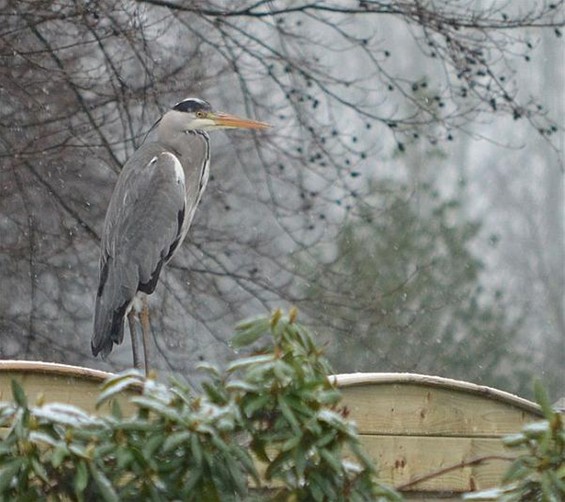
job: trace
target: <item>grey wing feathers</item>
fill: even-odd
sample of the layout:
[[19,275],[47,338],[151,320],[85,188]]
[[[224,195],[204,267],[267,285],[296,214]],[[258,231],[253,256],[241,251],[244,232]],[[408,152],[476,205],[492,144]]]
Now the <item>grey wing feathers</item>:
[[104,358],[111,351],[114,343],[121,343],[123,338],[124,316],[138,291],[153,293],[162,267],[170,258],[184,237],[185,201],[185,182],[182,167],[176,157],[154,143],[138,150],[125,165],[114,190],[106,216],[100,264],[100,280],[96,298],[94,329],[91,345],[94,356],[101,352]]

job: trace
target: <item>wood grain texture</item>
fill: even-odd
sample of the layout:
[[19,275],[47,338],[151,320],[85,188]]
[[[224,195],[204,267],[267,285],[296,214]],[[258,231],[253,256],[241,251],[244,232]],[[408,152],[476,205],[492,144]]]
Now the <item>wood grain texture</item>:
[[[25,390],[29,404],[33,405],[40,399],[46,402],[57,402],[76,405],[89,413],[108,413],[110,408],[110,401],[97,410],[95,405],[102,383],[113,374],[87,368],[51,363],[28,361],[0,361],[0,401],[12,401],[11,380],[16,380]],[[128,413],[134,409],[125,398],[117,399],[124,413]]]
[[[409,500],[445,500],[445,496],[493,487],[497,485],[510,463],[511,454],[503,446],[501,438],[507,434],[517,432],[527,423],[540,419],[542,415],[537,405],[520,397],[495,389],[439,377],[410,374],[354,374],[334,376],[344,395],[343,401],[351,413],[349,417],[357,423],[362,445],[377,465],[380,479],[403,490],[403,494],[410,495]],[[428,477],[440,471],[445,471],[440,476]]]
[[[439,471],[446,471],[442,475],[413,484],[404,488],[407,491],[430,492],[454,492],[459,493],[496,486],[499,482],[502,475],[511,463],[503,457],[512,458],[514,454],[506,450],[500,440],[489,438],[460,437],[400,436],[371,436],[361,435],[361,442],[372,460],[376,463],[380,479],[398,488]],[[461,466],[482,458],[486,460],[471,465]]]
[[386,378],[376,380],[370,374],[363,380],[361,375],[356,375],[355,383],[345,380],[340,374],[336,377],[344,396],[344,404],[350,409],[350,417],[357,423],[359,431],[364,434],[435,436],[449,437],[466,436],[487,437],[496,438],[520,430],[523,425],[541,417],[541,413],[535,404],[518,397],[492,389],[487,393],[480,389],[489,389],[461,382],[433,377],[418,380],[404,378],[405,374],[401,374],[397,381],[391,374],[386,374]]

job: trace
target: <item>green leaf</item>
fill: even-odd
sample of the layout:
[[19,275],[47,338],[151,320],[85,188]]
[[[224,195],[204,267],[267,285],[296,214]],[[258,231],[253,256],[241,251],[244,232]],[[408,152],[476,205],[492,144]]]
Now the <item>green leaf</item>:
[[289,385],[293,380],[296,375],[294,369],[288,364],[281,359],[275,361],[273,368],[273,372],[275,377],[279,382],[280,385],[285,386]]
[[514,447],[519,446],[527,442],[527,440],[526,436],[522,433],[515,433],[517,434],[512,434],[505,436],[502,440],[505,445],[509,447]]
[[258,323],[267,322],[267,328],[269,325],[270,320],[264,316],[257,316],[242,321],[236,324],[235,329],[237,332],[241,331],[245,331],[251,328]]
[[282,316],[282,310],[280,309],[276,309],[273,313],[269,321],[270,323],[271,330],[274,332],[275,331]]
[[146,459],[152,460],[156,451],[158,451],[163,444],[167,436],[163,433],[159,433],[149,437],[145,442],[143,446],[143,453]]
[[562,502],[563,500],[560,496],[564,494],[552,483],[552,480],[547,471],[542,474],[541,481],[541,485],[543,496],[544,502]]
[[141,408],[147,409],[156,413],[156,414],[169,419],[174,422],[183,422],[182,416],[174,409],[169,406],[165,403],[159,401],[151,397],[139,396],[131,399],[131,402]]
[[202,493],[197,487],[202,478],[202,474],[203,474],[201,469],[191,469],[188,473],[188,477],[185,482],[182,488],[181,496],[181,500],[195,500],[194,495],[196,493]]
[[200,468],[202,464],[203,457],[202,446],[197,435],[195,434],[191,434],[190,442],[191,452],[193,456],[194,463]]
[[62,443],[57,444],[53,450],[51,457],[51,463],[54,468],[58,468],[69,454],[70,453],[65,443],[61,442]]
[[117,467],[116,465],[117,470],[121,470],[133,468],[131,466],[134,460],[134,454],[126,447],[121,447],[116,449],[116,453],[115,454],[117,462]]
[[319,450],[320,457],[329,465],[336,475],[340,475],[342,471],[342,467],[340,459],[336,458],[336,456],[331,452],[324,448],[320,448]]
[[12,379],[11,384],[12,389],[12,393],[14,400],[19,407],[27,408],[28,404],[27,402],[27,398],[23,389],[19,383],[16,380]]
[[269,464],[266,470],[264,475],[266,480],[277,479],[284,479],[284,472],[289,465],[292,465],[291,458],[287,452],[280,452]]
[[20,469],[25,463],[25,458],[17,458],[13,460],[6,463],[0,467],[0,494],[8,489],[10,485]]
[[533,422],[525,425],[522,429],[523,434],[529,438],[541,438],[542,436],[550,431],[550,426],[548,420],[543,420],[541,421]]
[[318,392],[318,400],[321,404],[328,405],[334,405],[341,401],[342,397],[342,393],[338,389],[330,388],[330,389]]
[[81,458],[88,459],[89,457],[86,451],[86,449],[83,445],[76,443],[71,443],[67,445],[69,450],[73,455],[75,455]]
[[275,359],[274,354],[263,354],[239,359],[229,364],[227,368],[227,372],[232,372],[238,369],[244,368],[248,366],[265,364],[266,363],[272,363]]
[[255,415],[258,411],[264,411],[268,404],[272,403],[272,397],[268,394],[256,394],[258,395],[247,396],[244,398],[244,402],[242,404],[242,410],[246,417],[251,417]]
[[322,448],[333,442],[337,436],[338,432],[334,429],[332,429],[326,433],[316,440],[316,445],[318,448]]
[[85,461],[79,461],[76,465],[76,470],[73,482],[75,494],[78,496],[83,493],[86,488],[88,481],[88,470]]
[[[229,474],[229,483],[238,494],[244,494],[247,490],[247,480],[244,472],[239,464],[234,457],[230,456],[225,456],[225,465]],[[218,488],[222,489],[221,486],[218,482]]]
[[313,500],[317,502],[321,502],[325,500],[324,492],[321,488],[318,483],[314,482],[313,483],[311,479],[309,480],[308,481],[308,488],[313,498]]
[[119,420],[123,418],[123,414],[119,403],[116,399],[111,402],[111,413],[113,417]]
[[358,460],[362,463],[365,468],[369,468],[372,470],[374,469],[371,461],[368,456],[362,448],[357,438],[353,438],[347,441],[347,445],[352,451],[355,455]]
[[277,398],[278,407],[296,435],[301,435],[300,425],[294,414],[286,402],[284,396],[280,395]]
[[46,470],[37,458],[33,457],[31,459],[31,464],[32,468],[35,473],[43,482],[48,483],[49,481],[49,476]]
[[218,450],[218,451],[222,453],[222,455],[227,456],[230,454],[230,450],[228,445],[222,439],[219,435],[215,434],[214,434],[210,437],[210,441]]
[[9,442],[8,441],[7,439],[2,440],[4,441],[0,441],[0,457],[5,456],[11,456],[13,452],[13,440]]
[[[528,479],[530,471],[524,461],[526,456],[522,456],[515,461],[508,469],[503,476],[502,481],[505,483],[527,479]],[[535,460],[532,456],[531,459]]]
[[544,415],[549,421],[555,412],[552,408],[550,400],[548,395],[540,380],[536,379],[534,383],[534,392],[535,398],[537,402],[540,406]]
[[196,367],[197,370],[208,374],[213,377],[218,378],[221,376],[220,370],[214,365],[206,362],[200,362]]
[[236,334],[230,339],[230,346],[236,349],[250,345],[255,342],[267,333],[269,329],[269,320],[263,318],[259,318],[254,320],[246,322],[237,326],[236,329]]
[[244,381],[238,380],[232,380],[225,385],[226,390],[233,391],[238,391],[244,393],[255,393],[260,391],[260,388],[256,384],[252,384]]
[[102,498],[107,502],[119,502],[119,498],[117,493],[112,485],[110,481],[106,476],[92,461],[89,465],[91,474],[94,481]]
[[145,381],[144,377],[139,370],[132,369],[121,373],[107,380],[102,387],[102,391],[99,396],[96,403],[96,407],[99,408],[103,403],[121,393],[127,388],[141,389],[141,384]]
[[203,382],[202,387],[211,401],[216,404],[224,404],[227,398],[222,388],[219,387],[212,383],[207,382]]
[[255,465],[251,456],[248,451],[238,446],[234,448],[232,452],[239,460],[244,467],[248,475],[251,475],[257,485],[260,485],[260,478]]
[[81,409],[72,405],[60,403],[50,403],[39,408],[35,408],[33,412],[36,417],[41,418],[51,423],[57,423],[73,427],[80,428],[89,425],[94,425],[102,423],[97,417],[92,417]]
[[565,494],[565,460],[563,462],[560,469],[555,471],[556,472],[550,471],[546,471],[552,483],[560,492]]
[[[404,498],[397,492],[392,488],[383,484],[379,484],[373,487],[374,494],[378,496],[377,499],[380,502],[404,502]],[[364,497],[363,500],[367,500]]]
[[300,444],[303,439],[301,435],[295,435],[290,438],[281,445],[281,451],[287,451],[291,450],[295,448]]
[[338,430],[343,430],[345,425],[343,417],[339,414],[331,410],[325,409],[321,409],[317,415],[318,420],[326,423],[332,427]]
[[35,443],[42,442],[47,444],[53,447],[57,446],[59,444],[58,440],[54,438],[49,434],[39,431],[31,431],[29,435],[29,440]]
[[299,479],[303,477],[306,469],[307,464],[309,460],[306,451],[306,447],[303,443],[299,443],[294,451],[294,456],[295,468],[297,475]]
[[289,406],[294,410],[304,417],[311,418],[315,413],[314,407],[316,409],[318,404],[314,398],[315,403],[308,402],[305,395],[301,391],[300,394],[296,394],[288,395],[286,400]]
[[175,449],[180,445],[184,443],[188,444],[193,434],[188,431],[180,431],[168,435],[164,441],[162,449],[163,453],[167,453]]

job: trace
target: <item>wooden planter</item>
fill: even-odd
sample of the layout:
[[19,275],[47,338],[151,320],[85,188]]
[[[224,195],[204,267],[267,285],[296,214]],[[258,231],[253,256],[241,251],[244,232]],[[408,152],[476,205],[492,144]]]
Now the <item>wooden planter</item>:
[[[445,378],[403,373],[359,373],[334,376],[344,395],[344,403],[350,411],[350,418],[356,422],[365,449],[378,466],[380,479],[402,490],[408,499],[435,500],[450,493],[454,496],[466,492],[496,486],[510,463],[500,458],[508,455],[501,442],[501,437],[519,431],[525,423],[541,419],[539,407],[531,402],[499,390]],[[31,404],[40,396],[49,401],[74,404],[89,412],[94,412],[100,384],[112,374],[86,368],[58,364],[27,361],[0,361],[0,400],[11,400],[11,380],[16,379],[24,387]],[[440,470],[442,475],[429,477]],[[122,403],[123,411],[127,411],[127,404]]]

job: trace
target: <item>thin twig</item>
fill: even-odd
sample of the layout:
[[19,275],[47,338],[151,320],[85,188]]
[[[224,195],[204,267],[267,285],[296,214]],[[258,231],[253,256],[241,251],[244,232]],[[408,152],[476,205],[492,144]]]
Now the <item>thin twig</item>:
[[514,461],[517,457],[508,455],[486,455],[466,461],[465,460],[458,463],[417,477],[405,483],[395,486],[396,489],[401,491],[420,483],[440,476],[449,472],[485,462],[493,460]]

